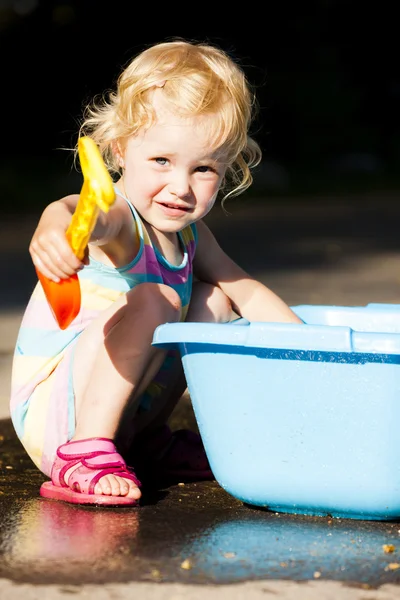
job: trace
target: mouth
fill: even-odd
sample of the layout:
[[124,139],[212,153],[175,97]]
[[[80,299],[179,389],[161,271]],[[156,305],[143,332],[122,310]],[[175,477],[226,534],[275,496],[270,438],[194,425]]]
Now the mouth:
[[165,203],[159,202],[158,204],[164,212],[167,212],[168,214],[175,215],[179,215],[191,212],[191,208],[186,206],[178,205],[171,203]]

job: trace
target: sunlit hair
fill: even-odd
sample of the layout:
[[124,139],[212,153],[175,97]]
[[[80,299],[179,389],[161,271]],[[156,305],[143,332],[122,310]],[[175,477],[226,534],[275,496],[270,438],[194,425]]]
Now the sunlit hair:
[[242,193],[250,186],[253,180],[251,170],[261,161],[261,148],[250,136],[249,131],[257,106],[255,97],[243,71],[226,52],[209,44],[178,40],[161,43],[148,48],[131,61],[118,77],[116,89],[99,99],[95,99],[85,110],[79,135],[88,135],[97,143],[110,173],[117,173],[121,171],[115,151],[117,141],[122,149],[127,138],[152,125],[156,118],[151,101],[155,86],[162,88],[163,98],[170,106],[170,110],[182,117],[209,116],[206,120],[211,150],[221,151],[228,164],[225,180],[222,187],[224,198]]

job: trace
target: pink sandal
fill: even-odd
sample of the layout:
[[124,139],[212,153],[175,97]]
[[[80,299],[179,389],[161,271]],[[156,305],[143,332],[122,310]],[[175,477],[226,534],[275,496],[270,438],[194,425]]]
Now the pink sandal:
[[168,483],[191,482],[207,480],[213,480],[214,476],[211,470],[201,438],[198,434],[190,430],[182,429],[172,432],[168,425],[164,425],[163,427],[136,441],[131,450],[128,462],[133,464],[141,479],[146,483]]
[[51,476],[52,481],[43,483],[40,489],[40,495],[46,498],[65,501],[76,504],[105,505],[126,505],[135,506],[139,501],[123,496],[112,496],[94,493],[95,484],[105,475],[112,474],[133,481],[138,487],[142,485],[131,468],[127,466],[124,460],[117,451],[114,443],[111,439],[103,438],[90,438],[84,440],[74,441],[61,445],[57,450],[57,456],[53,464]]

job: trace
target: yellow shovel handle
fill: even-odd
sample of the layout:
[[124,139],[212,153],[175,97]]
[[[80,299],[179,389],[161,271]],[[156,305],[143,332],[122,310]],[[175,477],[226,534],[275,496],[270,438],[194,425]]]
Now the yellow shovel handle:
[[93,140],[87,136],[83,136],[78,141],[78,152],[84,181],[82,186],[78,203],[66,233],[69,242],[73,251],[78,258],[82,260],[92,232],[95,226],[99,210],[100,209],[104,212],[108,212],[115,200],[115,194],[111,177],[105,166],[99,149]]

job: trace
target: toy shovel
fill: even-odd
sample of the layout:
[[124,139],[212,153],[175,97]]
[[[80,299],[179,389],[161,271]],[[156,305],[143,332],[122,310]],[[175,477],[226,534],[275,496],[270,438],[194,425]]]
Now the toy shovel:
[[[115,200],[115,194],[111,177],[106,168],[99,150],[92,138],[85,136],[78,139],[78,153],[84,180],[77,205],[66,233],[67,238],[73,251],[78,258],[82,260],[92,232],[96,223],[99,210],[107,212]],[[76,274],[66,279],[55,282],[46,277],[36,269],[38,277],[54,316],[60,328],[64,329],[73,321],[80,311],[81,303],[81,293],[79,280]]]

